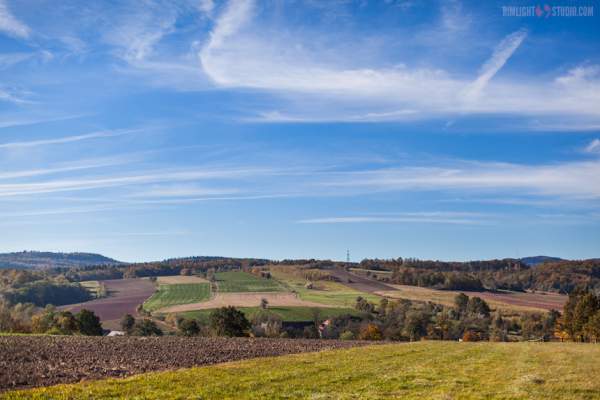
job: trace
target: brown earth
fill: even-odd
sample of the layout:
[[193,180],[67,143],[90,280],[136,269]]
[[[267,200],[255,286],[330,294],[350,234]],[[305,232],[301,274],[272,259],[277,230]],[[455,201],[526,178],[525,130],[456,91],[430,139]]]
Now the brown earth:
[[333,268],[335,269],[326,270],[332,275],[339,279],[342,284],[353,289],[369,293],[372,293],[384,291],[391,291],[396,290],[391,286],[379,281],[355,274],[339,268]]
[[118,320],[127,313],[136,315],[136,308],[152,295],[156,289],[154,283],[146,279],[121,279],[117,280],[109,280],[101,281],[105,286],[108,293],[107,297],[82,303],[63,306],[59,309],[77,312],[84,308],[92,311],[101,319],[104,328],[111,329],[118,329]]
[[[563,294],[539,292],[534,293],[528,292],[523,293],[519,292],[476,292],[476,295],[486,300],[491,300],[506,303],[512,305],[526,307],[537,308],[547,310],[562,310],[569,296]],[[464,292],[468,295],[471,296],[473,292]]]
[[[538,292],[534,293],[528,292],[518,292],[500,291],[496,292],[478,291],[463,291],[462,292],[471,297],[476,296],[486,300],[492,308],[497,308],[506,310],[523,311],[547,311],[552,309],[561,310],[568,297],[565,295],[554,293]],[[405,299],[419,301],[429,301],[450,306],[454,304],[454,299],[461,291],[441,290],[405,285],[392,285],[396,291],[385,291],[375,292],[379,295],[397,299]]]
[[0,336],[0,391],[31,387],[46,386],[62,383],[71,383],[87,380],[126,376],[145,372],[183,368],[252,358],[282,355],[374,344],[370,342],[325,340],[227,338],[143,337],[21,336]]
[[298,298],[296,294],[283,292],[245,292],[243,293],[217,293],[212,299],[203,302],[170,306],[157,311],[161,313],[174,313],[197,310],[211,309],[228,306],[239,307],[260,307],[261,299],[265,298],[270,306],[279,306],[283,307],[287,306],[306,307],[335,307],[330,305],[307,301]]

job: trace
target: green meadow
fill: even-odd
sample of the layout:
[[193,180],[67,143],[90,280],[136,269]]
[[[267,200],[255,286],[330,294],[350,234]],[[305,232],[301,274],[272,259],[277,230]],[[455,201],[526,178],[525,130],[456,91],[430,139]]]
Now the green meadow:
[[272,292],[285,290],[276,280],[263,278],[241,271],[229,271],[227,272],[220,272],[215,274],[219,292]]
[[165,307],[183,304],[187,304],[199,302],[209,299],[211,292],[209,283],[195,283],[191,284],[160,284],[157,292],[154,293],[143,305],[144,309],[151,312]]

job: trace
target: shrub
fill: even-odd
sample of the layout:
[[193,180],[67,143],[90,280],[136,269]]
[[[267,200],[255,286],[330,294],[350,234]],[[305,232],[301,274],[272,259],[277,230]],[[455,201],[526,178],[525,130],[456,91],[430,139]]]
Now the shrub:
[[77,321],[79,325],[79,332],[84,335],[93,336],[101,336],[103,333],[102,324],[101,326],[100,319],[91,311],[86,309],[82,309],[76,316]]
[[474,342],[479,341],[481,340],[480,336],[477,332],[470,330],[468,330],[464,332],[462,339],[465,342]]
[[251,326],[250,323],[242,312],[231,306],[227,307],[223,307],[213,311],[209,316],[211,330],[218,336],[226,336],[230,337],[247,336]]
[[183,318],[178,323],[178,329],[180,334],[184,336],[197,336],[200,332],[200,327],[198,323],[195,319],[187,319]]
[[163,334],[162,330],[157,326],[155,322],[149,319],[144,319],[140,321],[136,321],[133,327],[131,334],[135,336],[162,336]]
[[383,336],[381,331],[377,325],[369,323],[361,330],[359,337],[362,340],[382,340]]
[[340,334],[340,339],[343,340],[354,340],[355,338],[354,333],[350,331],[344,331],[344,332]]
[[135,320],[133,316],[129,314],[125,314],[122,318],[120,322],[120,326],[122,330],[128,334],[130,334],[135,324]]

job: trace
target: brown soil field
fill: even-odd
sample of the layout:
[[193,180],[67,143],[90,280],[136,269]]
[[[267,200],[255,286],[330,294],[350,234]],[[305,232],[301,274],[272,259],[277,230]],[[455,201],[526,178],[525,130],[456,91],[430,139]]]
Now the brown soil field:
[[342,284],[353,289],[369,293],[373,293],[381,291],[392,291],[396,289],[391,285],[386,284],[382,282],[352,273],[342,269],[335,268],[333,269],[327,270],[330,274],[338,278]]
[[188,276],[176,275],[174,276],[163,276],[157,277],[157,282],[161,284],[185,284],[204,283],[208,283],[208,280],[197,276]]
[[322,340],[232,338],[136,337],[28,336],[1,336],[0,341],[0,391],[75,382],[113,377],[122,377],[151,371],[168,370],[260,357],[265,357],[351,347],[369,344],[374,342]]
[[119,280],[109,280],[101,281],[105,286],[108,293],[108,297],[77,304],[69,305],[60,307],[60,309],[77,312],[84,308],[92,311],[100,317],[104,328],[109,329],[118,329],[118,321],[124,314],[128,314],[136,315],[136,307],[141,304],[155,292],[156,288],[152,281],[144,279],[121,279]]
[[[469,296],[477,296],[487,301],[491,307],[505,310],[524,311],[547,311],[552,309],[561,310],[568,297],[560,294],[551,293],[489,292],[472,292],[462,291]],[[386,291],[376,292],[380,295],[392,298],[401,298],[419,301],[429,301],[446,305],[453,305],[455,296],[461,291],[449,291],[403,285],[390,285],[397,289],[394,291]]]
[[243,307],[256,307],[260,306],[261,299],[265,298],[271,306],[330,307],[336,307],[328,305],[299,299],[294,293],[278,292],[248,292],[246,293],[218,293],[210,300],[203,302],[179,305],[163,308],[157,311],[160,313],[172,313],[208,309],[212,309],[226,306]]
[[[515,292],[479,292],[477,295],[483,299],[501,302],[516,306],[536,308],[546,310],[556,310],[561,311],[569,296],[556,293],[537,292],[535,293],[527,292],[523,293]],[[469,296],[469,291],[465,293]]]

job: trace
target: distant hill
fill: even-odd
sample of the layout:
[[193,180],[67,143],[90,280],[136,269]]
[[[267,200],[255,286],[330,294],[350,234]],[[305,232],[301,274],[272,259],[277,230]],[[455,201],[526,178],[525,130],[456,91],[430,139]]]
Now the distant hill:
[[111,265],[122,264],[121,262],[98,254],[88,253],[59,253],[49,252],[25,251],[24,252],[4,253],[0,253],[0,269],[12,268],[19,269],[33,268],[76,267],[95,265]]
[[542,263],[546,262],[550,262],[565,261],[564,259],[556,257],[544,256],[533,256],[531,257],[525,257],[520,259],[522,262],[529,266],[535,266]]

